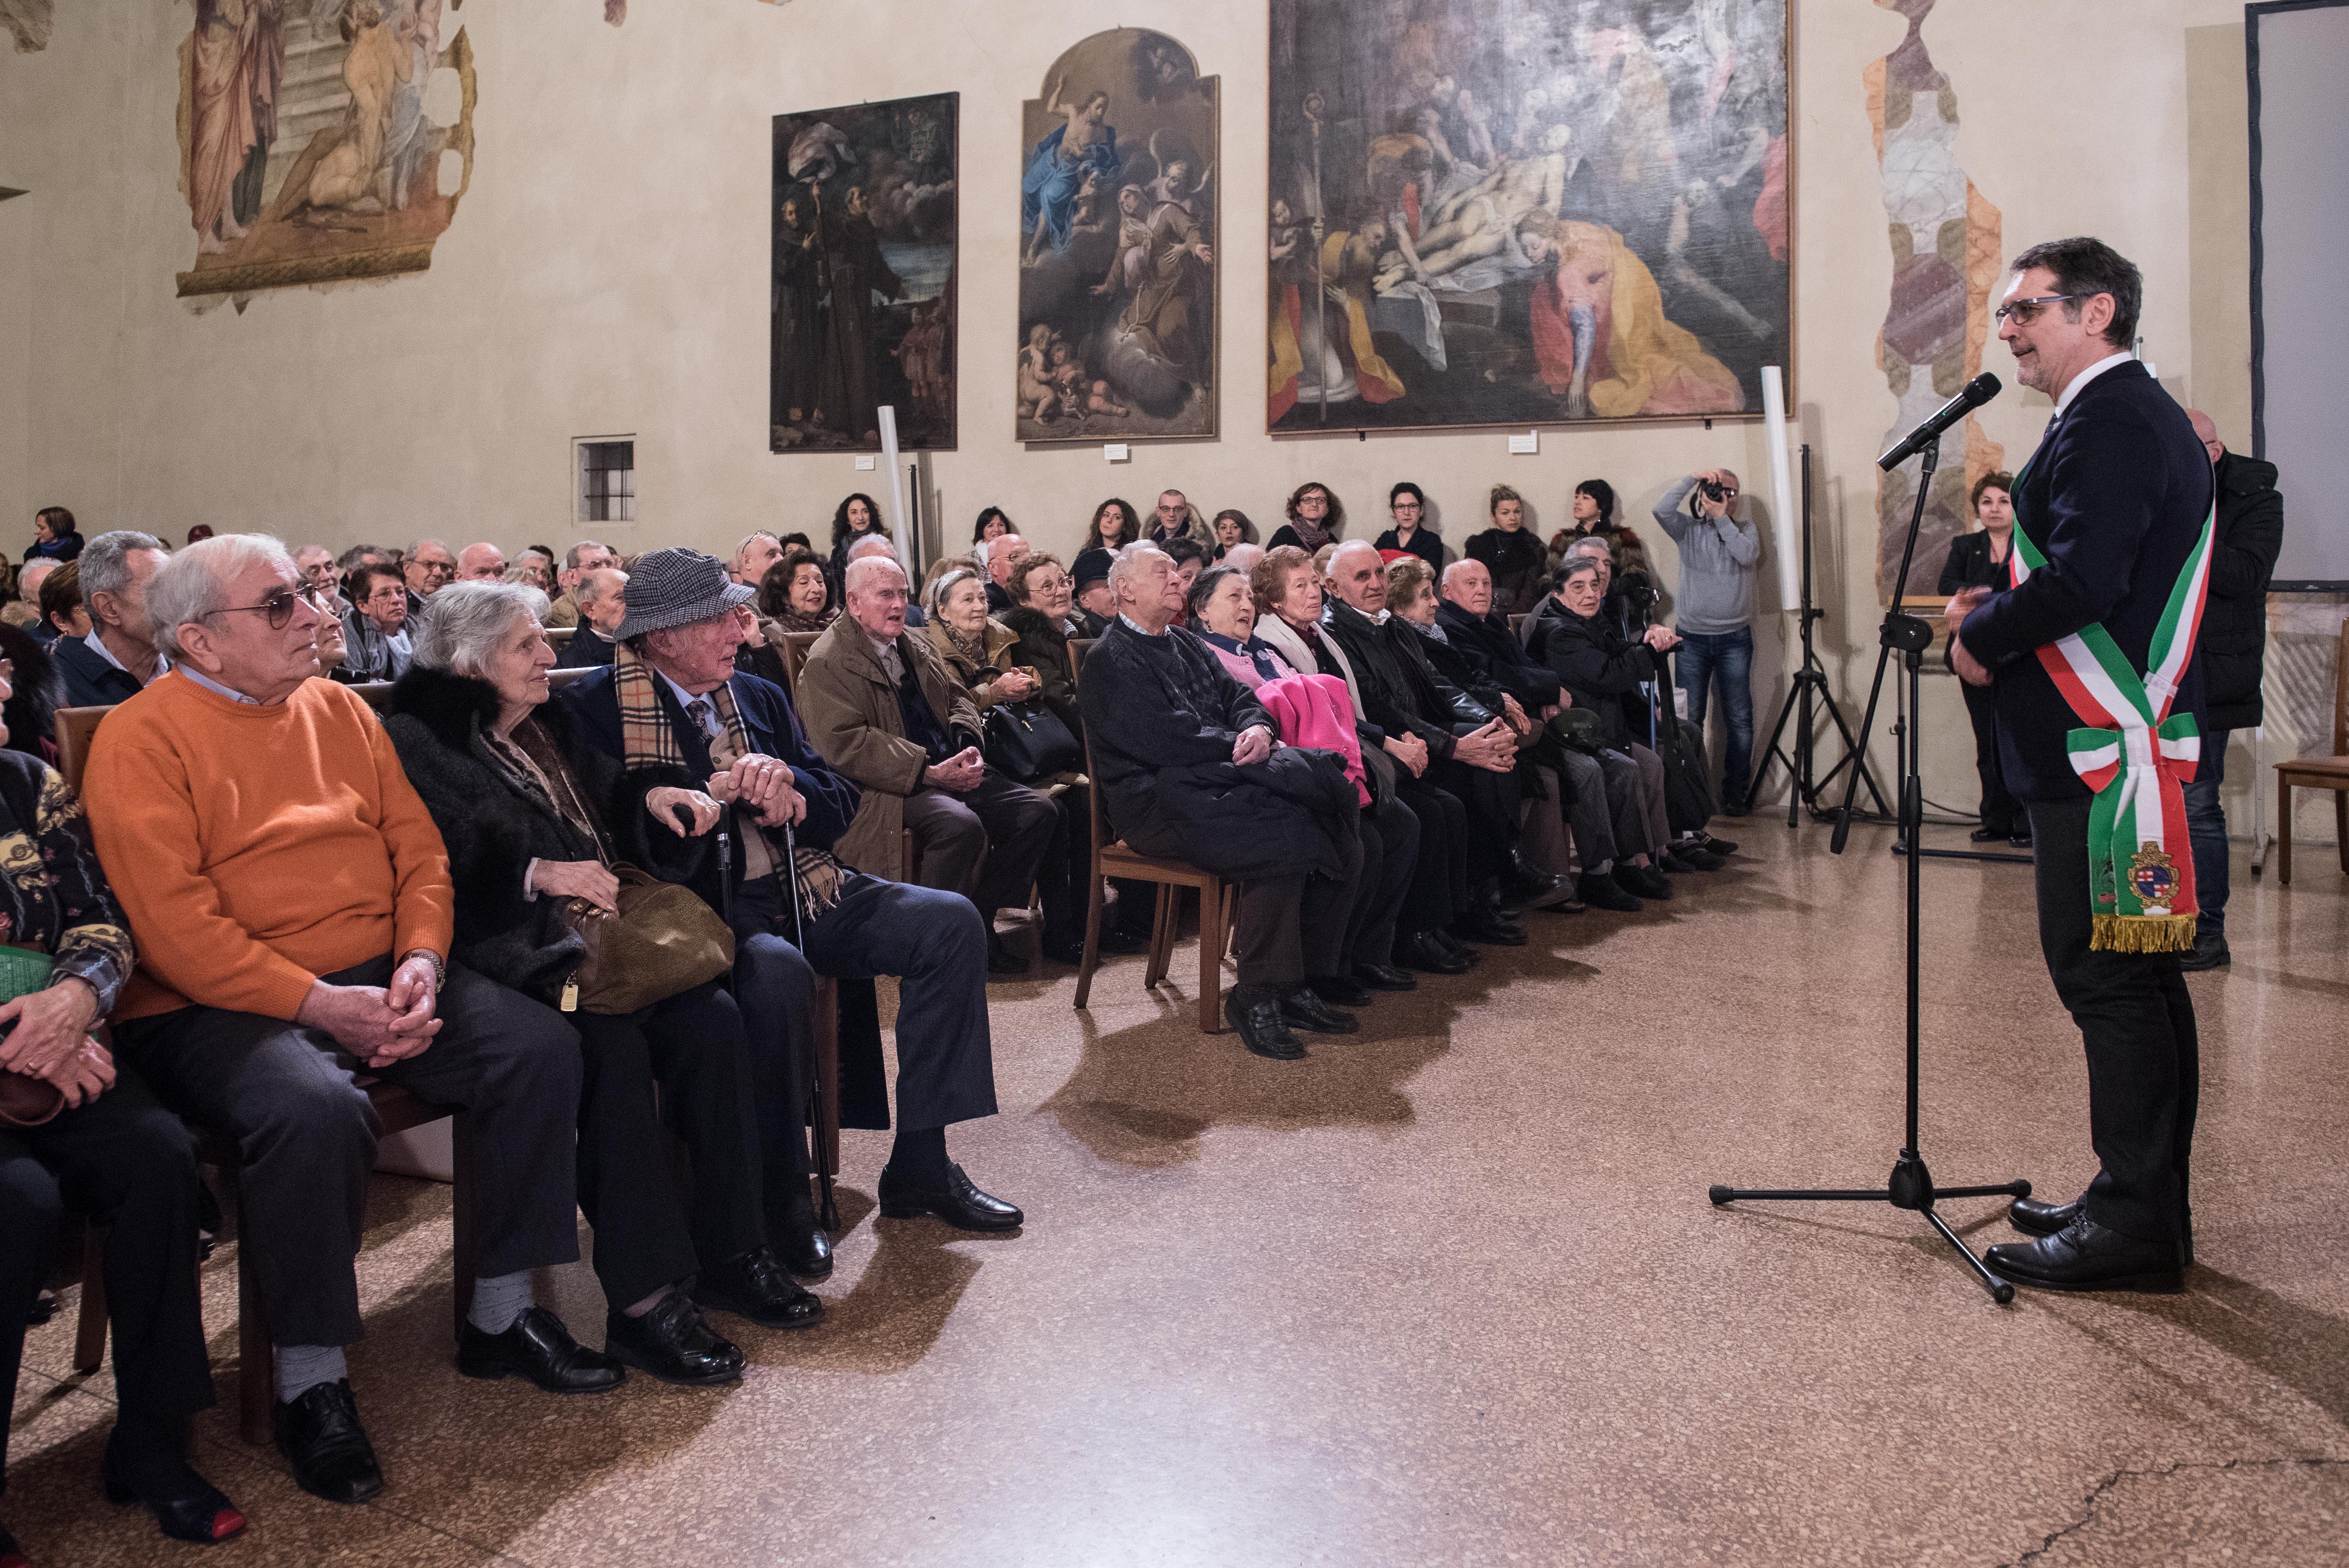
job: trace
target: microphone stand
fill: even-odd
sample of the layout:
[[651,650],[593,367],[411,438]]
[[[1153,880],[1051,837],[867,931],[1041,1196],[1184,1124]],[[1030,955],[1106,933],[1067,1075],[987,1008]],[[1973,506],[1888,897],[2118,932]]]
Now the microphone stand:
[[[1831,692],[1826,673],[1815,650],[1815,624],[1827,614],[1814,605],[1812,500],[1809,445],[1800,447],[1801,487],[1801,565],[1800,637],[1803,651],[1801,664],[1777,717],[1749,793],[1758,799],[1773,762],[1785,766],[1794,785],[1787,807],[1787,827],[1795,827],[1799,810],[1807,808],[1818,820],[1831,820],[1833,813],[1821,803],[1837,774],[1847,767],[1856,768],[1875,803],[1876,815],[1888,818],[1891,814],[1864,757]],[[1847,754],[1824,774],[1815,776],[1816,703],[1834,722]],[[1781,743],[1791,717],[1796,721],[1791,758]]]
[[[1977,1197],[2026,1198],[2033,1189],[2028,1181],[1937,1189],[1920,1147],[1921,872],[1925,856],[1906,855],[1906,1137],[1885,1187],[1867,1190],[1754,1190],[1714,1185],[1708,1191],[1715,1207],[1743,1200],[1882,1202],[1920,1213],[1964,1261],[1994,1302],[2011,1303],[2014,1286],[1994,1274],[1934,1208],[1938,1200]],[[1881,627],[1879,657],[1859,733],[1861,756],[1872,729],[1891,655],[1899,651],[1905,670],[1906,709],[1894,730],[1902,765],[1900,829],[1913,845],[1922,815],[1921,740],[1916,720],[1922,655],[1932,641],[1931,626],[1900,608],[1940,447],[1938,438],[1923,449],[1914,509],[1894,593]],[[1830,844],[1838,855],[1846,849],[1862,769],[1855,769],[1848,781]]]

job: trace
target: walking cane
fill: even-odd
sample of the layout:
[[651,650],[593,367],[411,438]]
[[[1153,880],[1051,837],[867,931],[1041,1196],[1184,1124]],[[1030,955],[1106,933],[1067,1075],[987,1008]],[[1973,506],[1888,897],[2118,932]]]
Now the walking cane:
[[[837,1232],[840,1227],[833,1181],[823,1138],[825,1122],[823,1088],[819,1064],[811,1061],[809,1109],[812,1131],[812,1141],[821,1198],[818,1221],[828,1233]],[[806,946],[794,832],[788,821],[783,828],[790,867],[790,891],[797,943],[804,957]]]

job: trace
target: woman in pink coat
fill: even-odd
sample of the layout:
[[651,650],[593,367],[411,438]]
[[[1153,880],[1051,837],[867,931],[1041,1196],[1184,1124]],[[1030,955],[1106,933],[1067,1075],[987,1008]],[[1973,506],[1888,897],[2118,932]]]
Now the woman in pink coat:
[[1237,681],[1254,690],[1268,680],[1297,675],[1293,667],[1267,643],[1254,636],[1257,610],[1246,572],[1219,564],[1201,573],[1193,585],[1188,599],[1193,625],[1206,628],[1201,636]]

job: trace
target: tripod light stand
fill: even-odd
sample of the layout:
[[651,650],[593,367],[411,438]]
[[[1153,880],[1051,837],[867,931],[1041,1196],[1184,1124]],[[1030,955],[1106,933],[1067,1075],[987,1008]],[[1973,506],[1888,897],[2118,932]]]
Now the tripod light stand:
[[[1920,1213],[1958,1253],[1995,1302],[2012,1301],[2014,1287],[1993,1274],[1936,1211],[1937,1200],[1974,1197],[2026,1198],[2033,1190],[2029,1181],[1938,1189],[1920,1151],[1920,962],[1922,855],[1906,855],[1906,1137],[1886,1185],[1877,1190],[1759,1190],[1714,1185],[1708,1193],[1716,1207],[1739,1200],[1883,1202]],[[1922,818],[1921,745],[1917,722],[1920,672],[1933,634],[1928,623],[1901,612],[1902,601],[1940,450],[1937,438],[1923,447],[1915,505],[1895,592],[1879,634],[1879,656],[1854,758],[1859,757],[1871,732],[1889,663],[1895,651],[1901,655],[1908,702],[1895,735],[1901,756],[1900,829],[1913,846]],[[1857,766],[1848,780],[1830,847],[1843,853],[1850,829],[1852,806],[1865,770]]]

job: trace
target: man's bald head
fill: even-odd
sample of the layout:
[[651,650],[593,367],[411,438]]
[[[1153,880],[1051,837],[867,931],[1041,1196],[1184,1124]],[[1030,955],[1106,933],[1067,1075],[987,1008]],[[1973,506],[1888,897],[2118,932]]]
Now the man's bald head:
[[904,631],[909,593],[906,576],[893,558],[870,556],[849,562],[844,575],[844,607],[851,617],[872,637],[891,642]]
[[500,581],[505,570],[505,557],[497,545],[484,542],[469,545],[458,554],[458,581]]
[[1485,563],[1477,560],[1463,558],[1445,568],[1441,578],[1440,592],[1444,600],[1480,618],[1491,612],[1492,576]]
[[895,552],[894,542],[885,535],[876,532],[867,534],[856,540],[849,547],[844,559],[851,563],[865,558],[883,557],[895,562]]
[[2198,438],[2204,445],[2207,454],[2213,464],[2225,455],[2226,449],[2211,418],[2199,409],[2188,409],[2188,418]]
[[1328,573],[1330,587],[1340,599],[1362,614],[1375,617],[1385,608],[1384,566],[1377,550],[1368,542],[1354,540],[1340,543],[1329,560]]

